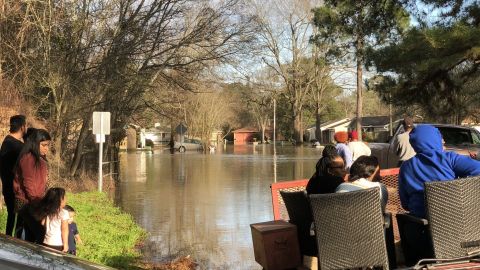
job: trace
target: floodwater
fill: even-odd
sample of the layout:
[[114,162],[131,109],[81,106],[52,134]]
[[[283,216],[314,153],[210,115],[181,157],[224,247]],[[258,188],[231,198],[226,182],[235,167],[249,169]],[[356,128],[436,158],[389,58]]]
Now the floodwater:
[[270,189],[271,182],[308,178],[313,174],[316,162],[321,154],[321,149],[287,146],[277,146],[275,159],[273,153],[273,146],[269,145],[250,146],[229,146],[225,149],[220,149],[214,154],[205,154],[193,152],[171,154],[167,151],[158,151],[153,154],[145,152],[129,153],[122,153],[120,157],[121,182],[117,197],[117,203],[127,212],[131,214],[140,225],[148,231],[149,235],[144,248],[145,255],[154,261],[160,262],[173,259],[179,256],[189,255],[200,264],[200,269],[262,269],[254,260],[251,236],[250,224],[273,219]]

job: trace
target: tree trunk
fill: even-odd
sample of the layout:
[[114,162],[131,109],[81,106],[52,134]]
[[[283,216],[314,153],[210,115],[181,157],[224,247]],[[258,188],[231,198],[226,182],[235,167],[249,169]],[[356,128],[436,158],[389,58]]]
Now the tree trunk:
[[318,104],[317,105],[316,112],[315,117],[316,115],[315,130],[315,136],[316,140],[317,140],[321,143],[323,143],[322,137],[321,126],[321,117],[320,110]]
[[262,144],[265,144],[265,132],[266,126],[267,125],[263,124],[261,126],[261,136],[262,136],[261,140]]
[[85,119],[84,117],[82,127],[81,129],[74,154],[70,168],[70,172],[69,173],[70,177],[71,177],[75,176],[82,157],[83,155],[83,150],[87,136],[88,136],[89,129],[91,118],[89,113],[88,115]]
[[356,125],[356,130],[358,133],[358,138],[361,142],[363,140],[362,131],[362,106],[363,102],[362,93],[362,86],[363,82],[362,78],[363,68],[363,41],[361,37],[357,39],[357,57],[356,55],[357,61],[357,74],[356,83],[357,93],[356,120],[357,118]]

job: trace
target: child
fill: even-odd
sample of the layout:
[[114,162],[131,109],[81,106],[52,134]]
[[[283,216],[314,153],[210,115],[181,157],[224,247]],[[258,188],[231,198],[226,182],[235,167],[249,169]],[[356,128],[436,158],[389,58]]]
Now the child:
[[68,241],[69,248],[68,253],[72,255],[76,256],[76,243],[82,244],[82,241],[80,237],[76,223],[73,221],[75,216],[75,212],[74,208],[68,205],[67,205],[63,208],[68,211],[69,216],[68,225],[69,228]]
[[62,188],[50,188],[44,197],[35,207],[34,215],[37,220],[40,221],[45,229],[45,235],[43,241],[43,245],[60,251],[66,252],[69,250],[68,243],[68,222],[69,216],[67,211],[63,209],[66,204],[66,199],[65,190]]

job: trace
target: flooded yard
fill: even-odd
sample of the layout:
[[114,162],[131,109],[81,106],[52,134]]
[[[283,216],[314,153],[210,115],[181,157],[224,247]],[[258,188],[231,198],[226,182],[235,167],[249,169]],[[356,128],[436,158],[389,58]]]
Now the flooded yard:
[[314,171],[315,164],[322,150],[308,147],[277,146],[275,158],[273,154],[273,147],[269,145],[261,146],[229,146],[225,149],[220,149],[214,154],[205,154],[193,152],[171,154],[167,151],[127,153],[122,153],[120,157],[121,167],[121,182],[117,196],[117,203],[126,211],[132,214],[136,221],[150,233],[144,248],[145,254],[154,261],[163,261],[190,254],[200,264],[202,269],[262,269],[254,260],[250,228],[249,224],[273,219],[269,184],[275,181],[285,181],[310,177]]

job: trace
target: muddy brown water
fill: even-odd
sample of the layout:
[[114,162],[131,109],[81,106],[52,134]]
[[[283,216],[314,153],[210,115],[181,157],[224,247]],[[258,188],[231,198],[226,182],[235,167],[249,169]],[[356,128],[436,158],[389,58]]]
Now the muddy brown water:
[[200,264],[200,269],[261,269],[254,259],[250,229],[249,224],[273,219],[269,185],[276,180],[277,182],[296,179],[309,178],[314,171],[314,166],[321,153],[321,149],[305,147],[277,146],[275,159],[273,153],[273,146],[229,146],[225,149],[220,149],[214,154],[205,154],[193,152],[171,154],[167,151],[127,153],[122,153],[120,157],[121,182],[117,194],[116,201],[125,211],[131,214],[140,225],[148,231],[149,235],[143,251],[148,259],[158,262],[163,262],[181,256],[189,255]]

